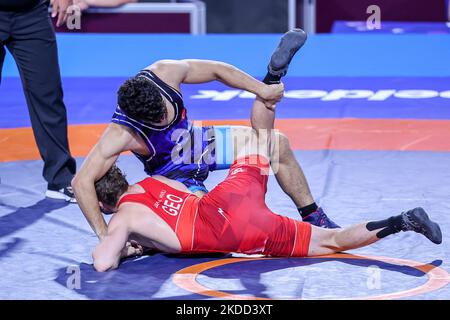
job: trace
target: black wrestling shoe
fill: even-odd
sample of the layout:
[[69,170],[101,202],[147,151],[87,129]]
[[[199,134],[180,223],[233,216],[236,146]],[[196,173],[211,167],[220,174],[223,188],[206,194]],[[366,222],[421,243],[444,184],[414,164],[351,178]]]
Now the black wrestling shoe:
[[270,62],[268,66],[268,71],[271,75],[281,77],[285,76],[288,70],[289,65],[292,59],[298,50],[303,46],[307,39],[307,34],[301,29],[296,28],[285,33],[282,37],[278,46],[272,55]]
[[57,200],[64,200],[71,203],[77,203],[74,193],[71,186],[68,186],[63,188],[55,190],[48,188],[45,194],[47,198],[49,198]]
[[423,208],[418,207],[408,211],[401,214],[402,218],[402,231],[414,231],[422,234],[435,244],[440,244],[442,241],[442,235],[441,230],[438,224],[430,220],[427,214]]

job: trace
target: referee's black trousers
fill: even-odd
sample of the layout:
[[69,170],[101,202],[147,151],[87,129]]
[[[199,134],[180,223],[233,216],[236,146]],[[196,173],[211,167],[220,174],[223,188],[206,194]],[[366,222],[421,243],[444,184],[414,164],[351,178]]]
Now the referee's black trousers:
[[28,107],[35,139],[41,156],[44,162],[43,176],[47,180],[49,189],[55,190],[69,185],[76,170],[76,164],[69,151],[67,132],[67,119],[66,108],[64,104],[55,34],[48,12],[48,3],[41,1],[38,5],[25,11],[0,11],[0,79],[5,54],[6,47],[14,58],[19,70]]

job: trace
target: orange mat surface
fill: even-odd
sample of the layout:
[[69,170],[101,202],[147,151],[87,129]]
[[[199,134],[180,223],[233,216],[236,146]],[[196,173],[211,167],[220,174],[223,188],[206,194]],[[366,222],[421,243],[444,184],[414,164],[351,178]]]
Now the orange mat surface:
[[[450,120],[412,120],[390,119],[280,119],[276,121],[276,128],[286,134],[289,138],[293,149],[298,150],[321,150],[325,149],[342,150],[385,150],[408,151],[450,151]],[[0,162],[24,160],[34,160],[40,158],[34,139],[31,128],[17,128],[13,129],[0,129]],[[75,125],[69,126],[69,136],[71,152],[75,157],[84,157],[100,137],[107,124],[97,124],[95,125]],[[215,120],[198,122],[195,124],[210,125],[249,125],[249,120]]]

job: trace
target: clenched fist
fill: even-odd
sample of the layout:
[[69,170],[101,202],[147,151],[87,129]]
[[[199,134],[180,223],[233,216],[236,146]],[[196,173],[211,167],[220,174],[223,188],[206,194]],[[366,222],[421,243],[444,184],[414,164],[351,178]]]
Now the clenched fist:
[[272,110],[275,108],[275,104],[279,102],[283,97],[284,91],[284,83],[279,83],[281,84],[265,85],[263,86],[258,96],[260,98],[267,108]]

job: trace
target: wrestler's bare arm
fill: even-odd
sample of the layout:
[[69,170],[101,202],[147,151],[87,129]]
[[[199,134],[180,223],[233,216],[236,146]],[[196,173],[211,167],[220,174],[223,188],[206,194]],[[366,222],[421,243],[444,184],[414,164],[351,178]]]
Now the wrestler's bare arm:
[[104,272],[112,269],[116,269],[119,265],[121,258],[129,254],[123,251],[128,249],[126,245],[130,234],[128,221],[122,209],[122,212],[116,212],[109,223],[107,233],[102,239],[101,241],[94,250],[92,254],[95,269],[100,272]]
[[[112,217],[108,225],[106,234],[94,250],[92,255],[95,269],[100,272],[116,269],[119,265],[122,258],[142,255],[144,251],[149,250],[172,253],[180,252],[177,250],[170,249],[171,243],[164,236],[158,235],[149,218],[149,209],[138,204],[132,203],[124,203]],[[152,239],[164,238],[159,242]]]
[[193,84],[198,83],[204,83],[214,81],[219,81],[231,87],[247,91],[255,94],[263,100],[274,104],[282,98],[284,90],[283,84],[275,85],[266,85],[243,71],[229,64],[223,62],[207,60],[186,59],[188,60],[161,60],[148,67],[164,81],[175,88],[180,89],[180,83],[187,83]]
[[121,152],[129,150],[134,139],[133,134],[128,131],[125,127],[112,123],[107,128],[98,142],[90,152],[72,182],[72,186],[79,206],[85,217],[96,234],[100,239],[106,235],[107,227],[104,219],[101,213],[95,190],[95,182],[103,176],[112,166]]

